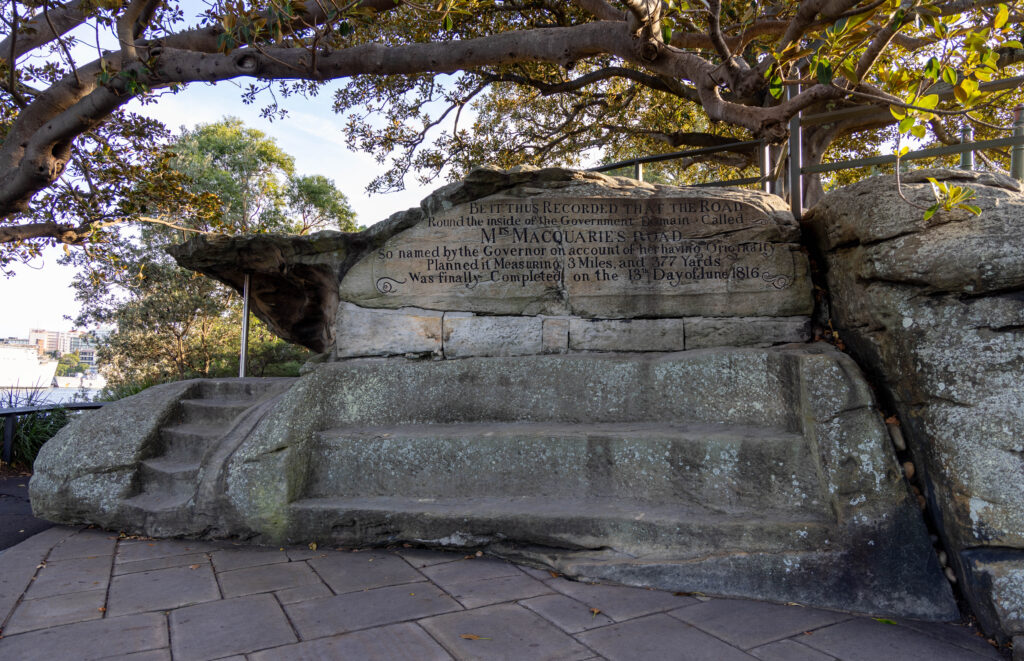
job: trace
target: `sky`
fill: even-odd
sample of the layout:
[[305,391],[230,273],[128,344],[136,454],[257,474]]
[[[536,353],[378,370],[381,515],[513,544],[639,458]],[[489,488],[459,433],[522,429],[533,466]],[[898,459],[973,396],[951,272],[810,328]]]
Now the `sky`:
[[[331,111],[331,94],[326,91],[312,101],[292,97],[287,102],[289,117],[271,122],[259,117],[259,105],[245,105],[241,102],[239,88],[230,83],[216,85],[193,85],[176,95],[165,95],[157,104],[129,106],[131,110],[154,117],[176,131],[181,127],[193,128],[196,124],[215,122],[226,116],[239,117],[249,126],[260,130],[274,138],[285,151],[295,157],[298,174],[321,174],[334,180],[337,187],[347,196],[360,224],[368,226],[398,211],[415,206],[443,181],[422,187],[411,177],[407,178],[407,190],[393,194],[368,196],[364,190],[369,182],[384,171],[384,167],[367,154],[350,152],[345,146],[342,133],[343,119]],[[0,337],[27,337],[29,328],[44,328],[50,330],[72,330],[73,324],[66,317],[74,318],[80,307],[69,288],[74,270],[56,263],[63,250],[55,247],[31,264],[15,266],[12,278],[0,277]]]

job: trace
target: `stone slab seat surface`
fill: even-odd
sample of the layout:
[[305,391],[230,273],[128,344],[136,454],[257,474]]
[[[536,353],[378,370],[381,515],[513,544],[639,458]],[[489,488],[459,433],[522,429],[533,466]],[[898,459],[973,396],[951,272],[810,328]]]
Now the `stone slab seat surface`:
[[306,496],[405,496],[416,497],[527,496],[617,498],[650,502],[689,504],[712,503],[720,510],[772,511],[794,509],[824,515],[826,507],[811,450],[799,433],[764,427],[697,424],[645,423],[469,422],[458,424],[418,424],[377,427],[354,426],[331,429],[318,434],[317,456],[322,458],[311,467]]

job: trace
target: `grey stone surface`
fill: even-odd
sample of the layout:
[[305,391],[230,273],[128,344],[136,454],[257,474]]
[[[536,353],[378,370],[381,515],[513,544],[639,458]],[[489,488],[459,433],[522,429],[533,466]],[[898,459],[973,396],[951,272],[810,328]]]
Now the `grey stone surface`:
[[442,324],[443,351],[446,358],[456,358],[468,356],[502,356],[535,355],[543,353],[542,334],[543,319],[538,317],[488,316],[445,313]]
[[206,553],[190,553],[192,554],[176,555],[142,560],[131,562],[115,562],[113,570],[114,575],[134,573],[200,564],[207,564],[211,561]]
[[289,563],[257,566],[220,573],[218,577],[223,595],[227,598],[272,591],[282,590],[320,584],[319,579],[305,563]]
[[40,567],[39,571],[26,594],[27,598],[34,599],[75,592],[103,589],[108,587],[112,561],[110,557],[97,556],[90,558],[71,559],[53,562],[47,562]]
[[836,624],[814,632],[812,636],[803,636],[801,643],[846,661],[876,661],[880,658],[896,658],[907,661],[977,661],[991,656],[976,654],[970,651],[945,644],[926,635],[869,619],[856,619]]
[[[461,574],[492,600],[510,598],[502,582],[519,577],[568,592],[579,591],[592,602],[624,606],[614,614],[630,618],[618,624],[599,609],[560,593],[501,604],[464,609],[438,584],[426,580],[332,596],[325,584],[170,608],[166,611],[116,617],[84,601],[88,591],[31,600],[18,593],[19,609],[0,638],[0,658],[48,661],[55,659],[119,659],[125,661],[167,661],[173,659],[217,659],[221,661],[354,658],[364,660],[475,658],[571,659],[628,658],[759,658],[763,661],[853,661],[864,658],[1004,659],[969,627],[912,621],[884,624],[870,618],[853,616],[836,626],[819,618],[806,619],[806,609],[704,597],[688,597],[610,586],[582,585],[534,571],[541,580],[527,577],[532,571],[472,554],[401,549],[412,558],[418,555],[448,585],[458,587]],[[307,554],[290,547],[291,562],[278,562],[280,549],[252,548],[247,567],[219,572],[219,577],[253,571],[290,573],[290,567],[341,557],[354,585],[375,583],[373,563],[345,564],[344,560],[366,554],[321,547]],[[0,569],[18,574],[24,587],[37,569],[21,560],[43,556],[75,530],[58,527],[7,550],[0,558]],[[163,584],[141,584],[133,594],[109,592],[108,607],[127,599],[155,609],[166,602]],[[150,559],[172,557],[182,549],[176,541],[146,540]],[[756,638],[776,640],[743,653],[739,645],[750,642],[741,625],[748,625]],[[63,616],[90,616],[74,604],[91,609],[98,619],[65,624]],[[836,656],[806,646],[817,636]],[[670,616],[693,609],[692,625]],[[42,627],[20,632],[18,624],[33,620]],[[132,553],[136,541],[119,540],[116,545]],[[837,626],[860,622],[865,627],[836,630]],[[301,640],[287,618],[290,614],[303,634]],[[267,563],[252,562],[255,554],[267,555]],[[796,633],[793,614],[807,630]],[[902,652],[921,648],[917,657]],[[731,611],[736,623],[725,621]]]
[[[111,616],[156,610],[167,610],[183,606],[216,600],[222,598],[216,580],[210,566],[205,563],[199,566],[194,565],[115,576],[110,584],[110,604],[107,609]],[[160,595],[156,599],[153,595]]]
[[[639,184],[582,173],[556,172],[557,182],[540,170],[527,187],[513,185],[500,193],[431,210],[419,223],[395,235],[348,270],[341,282],[341,298],[366,307],[421,307],[500,314],[572,314],[588,317],[676,316],[697,315],[805,314],[810,311],[806,259],[796,248],[797,229],[778,198],[748,191],[685,189]],[[443,189],[435,195],[442,200],[449,195]],[[477,171],[462,185],[470,187]]]
[[678,626],[671,625],[675,620],[664,614],[655,614],[583,633],[578,636],[581,641],[611,661],[632,661],[639,659],[677,658],[681,651],[685,650],[686,661],[751,661],[753,657],[704,632],[682,623]]
[[72,658],[86,661],[159,648],[167,645],[168,636],[166,620],[162,614],[148,613],[121,617],[114,617],[53,627],[0,638],[0,657],[12,659],[36,660]]
[[449,594],[467,608],[476,608],[493,604],[529,598],[552,593],[552,589],[543,583],[523,574],[518,575],[478,580],[459,581],[447,584],[445,588]]
[[835,661],[835,657],[808,647],[799,642],[791,640],[780,640],[748,651],[751,655],[763,661]]
[[717,318],[703,317],[685,319],[686,350],[725,346],[770,346],[776,344],[808,342],[811,338],[810,320],[806,317],[773,318],[763,317],[723,317]]
[[[570,661],[590,658],[593,654],[581,644],[529,610],[514,604],[504,604],[430,618],[419,623],[458,658],[480,658],[531,661]],[[467,635],[479,637],[475,639],[463,637]]]
[[520,605],[526,607],[540,615],[568,633],[578,633],[586,630],[605,626],[614,623],[610,618],[595,607],[589,607],[582,602],[560,594],[539,596],[521,601]]
[[208,542],[193,540],[162,540],[158,543],[154,540],[124,540],[118,543],[118,549],[115,558],[115,564],[128,566],[133,563],[188,555],[192,556],[217,548]]
[[569,350],[569,345],[570,319],[564,318],[544,318],[542,329],[542,348],[544,353],[563,353]]
[[557,580],[550,583],[551,587],[583,604],[588,608],[596,608],[602,613],[618,622],[697,603],[692,597],[678,596],[665,591],[610,585],[586,583],[562,580]]
[[289,562],[288,554],[282,550],[243,548],[223,549],[214,551],[210,556],[217,571],[221,572],[256,566]]
[[48,556],[48,561],[56,561],[74,558],[82,558],[104,556],[112,556],[117,540],[117,536],[109,532],[97,530],[84,530],[69,538],[53,549]]
[[345,594],[293,604],[285,607],[292,622],[303,639],[316,638],[427,617],[456,610],[461,610],[461,606],[435,585],[413,583]]
[[36,599],[25,600],[16,608],[13,615],[3,628],[4,636],[34,630],[102,618],[107,594],[105,589],[77,592]]
[[340,358],[356,356],[381,356],[412,353],[440,354],[442,345],[442,312],[409,307],[393,310],[373,310],[342,302],[338,310],[336,355]]
[[686,322],[682,319],[641,319],[619,320],[585,319],[574,318],[569,321],[569,347],[576,351],[681,351],[686,348],[685,333]]
[[987,629],[1005,638],[1024,631],[1020,618],[1006,618],[992,602],[1001,600],[984,581],[973,582],[965,554],[988,547],[1024,549],[1024,494],[1020,440],[1024,435],[1024,391],[1019,387],[1024,368],[1024,303],[1018,293],[1024,285],[1023,244],[1018,226],[1024,200],[1017,183],[989,175],[949,170],[928,170],[904,181],[903,191],[912,202],[931,204],[932,192],[924,177],[931,176],[975,189],[980,217],[961,210],[938,213],[926,222],[919,210],[899,200],[892,178],[871,178],[829,195],[810,213],[810,224],[825,262],[833,319],[847,348],[872,374],[895,409],[916,469],[915,485],[923,491],[966,595]]
[[168,617],[171,647],[174,658],[183,661],[204,661],[281,645],[297,642],[296,637],[277,601],[270,595],[254,595],[240,598],[215,601],[173,610]]
[[716,599],[708,602],[689,606],[673,611],[669,614],[676,617],[742,649],[748,649],[847,619],[848,614],[801,607],[723,599]]
[[298,643],[260,652],[250,656],[251,661],[318,661],[322,659],[357,659],[367,661],[393,659],[415,659],[419,661],[446,661],[453,658],[419,627],[413,624],[405,623]]
[[[601,353],[425,360],[370,358],[319,364],[274,400],[271,393],[216,436],[182,503],[167,514],[139,506],[135,495],[124,527],[139,533],[230,535],[275,545],[316,542],[320,547],[407,544],[487,550],[584,579],[723,595],[753,597],[901,616],[945,618],[955,611],[951,595],[890,448],[889,436],[863,377],[851,359],[822,344],[771,348],[724,348],[672,353]],[[236,548],[209,549],[216,572],[290,560],[286,550],[260,555]],[[199,384],[203,411],[236,399],[230,387],[256,389],[258,380],[216,380]],[[117,554],[118,577],[121,564],[159,559],[141,542]],[[326,584],[342,592],[341,579],[324,576]],[[196,550],[182,543],[174,553],[194,555]],[[162,437],[180,425],[158,428]]]
[[336,594],[422,581],[425,577],[413,568],[404,560],[395,554],[372,552],[359,552],[361,553],[333,554],[327,557],[311,559],[308,563]]
[[9,616],[35,577],[38,567],[45,559],[52,548],[66,538],[76,533],[76,529],[62,526],[45,530],[16,545],[17,552],[7,552],[0,563],[0,621],[5,621]]

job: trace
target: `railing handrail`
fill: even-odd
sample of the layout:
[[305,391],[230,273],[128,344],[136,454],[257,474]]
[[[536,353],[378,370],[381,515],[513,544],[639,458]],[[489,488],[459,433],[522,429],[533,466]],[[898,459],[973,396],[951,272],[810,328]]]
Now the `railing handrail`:
[[36,406],[0,409],[0,418],[3,418],[3,441],[1,458],[4,463],[10,464],[12,458],[14,433],[16,429],[18,416],[41,412],[59,410],[76,410],[97,409],[104,406],[110,402],[70,402],[66,403],[45,404]]
[[67,410],[83,410],[100,408],[110,402],[69,402],[67,403],[57,403],[34,406],[4,409],[0,408],[0,417],[23,415],[32,413],[62,409]]

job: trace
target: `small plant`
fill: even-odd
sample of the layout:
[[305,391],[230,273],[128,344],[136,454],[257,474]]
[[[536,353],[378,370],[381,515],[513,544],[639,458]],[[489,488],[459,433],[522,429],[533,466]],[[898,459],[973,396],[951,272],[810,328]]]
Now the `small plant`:
[[[11,465],[30,470],[41,446],[70,421],[69,412],[62,408],[46,411],[42,411],[18,416],[13,441]],[[0,390],[0,409],[40,406],[48,403],[44,395],[39,390],[15,390]]]
[[938,181],[934,178],[928,177],[936,199],[936,203],[927,208],[922,219],[927,221],[940,209],[947,211],[957,208],[968,211],[974,215],[980,215],[981,211],[980,207],[966,203],[975,197],[975,190]]
[[143,378],[143,379],[119,383],[113,383],[106,386],[95,396],[94,401],[112,402],[137,394],[150,387],[156,385],[166,382],[166,380]]

